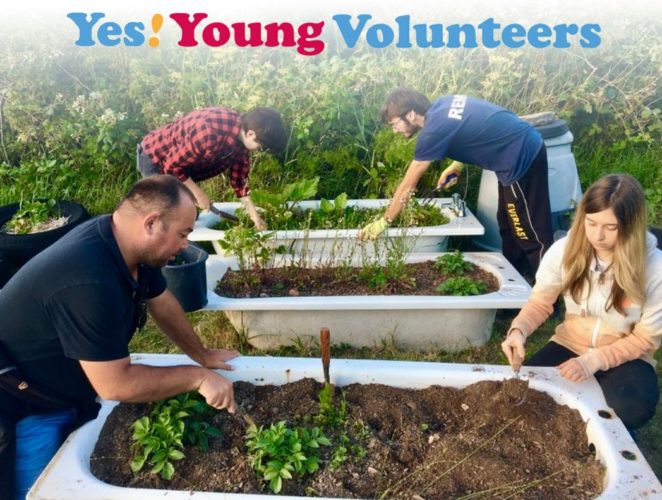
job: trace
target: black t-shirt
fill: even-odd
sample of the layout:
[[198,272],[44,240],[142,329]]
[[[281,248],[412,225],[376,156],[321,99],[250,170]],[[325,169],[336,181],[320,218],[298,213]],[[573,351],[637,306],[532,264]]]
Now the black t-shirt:
[[124,261],[111,229],[110,215],[99,217],[80,225],[23,266],[0,292],[0,340],[26,378],[51,391],[53,396],[70,402],[87,414],[96,396],[78,361],[111,361],[129,356],[128,343],[134,333],[146,300],[157,296],[164,292],[166,284],[159,268],[140,265],[137,282],[131,275]]

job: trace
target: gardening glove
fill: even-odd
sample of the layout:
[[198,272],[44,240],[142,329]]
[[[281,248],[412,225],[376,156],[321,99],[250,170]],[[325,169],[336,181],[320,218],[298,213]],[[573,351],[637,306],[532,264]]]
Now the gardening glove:
[[263,219],[260,216],[255,205],[249,196],[244,196],[246,197],[239,198],[245,211],[253,222],[257,230],[266,230],[267,226]]
[[509,362],[513,367],[514,369],[518,370],[525,357],[525,349],[524,347],[526,338],[523,332],[518,328],[511,328],[508,332],[506,339],[502,342],[501,347]]
[[359,240],[375,240],[389,227],[389,223],[384,216],[377,220],[365,226],[359,233]]
[[457,161],[453,161],[450,166],[445,169],[442,173],[437,182],[437,189],[446,189],[451,187],[455,185],[458,181],[463,169],[463,164]]

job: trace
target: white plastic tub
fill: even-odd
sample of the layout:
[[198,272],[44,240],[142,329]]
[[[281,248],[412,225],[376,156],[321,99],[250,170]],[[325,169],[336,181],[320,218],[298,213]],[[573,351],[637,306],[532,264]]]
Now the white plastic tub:
[[[251,298],[241,299],[222,297],[212,291],[228,268],[238,268],[234,257],[211,256],[207,263],[207,282],[210,289],[205,310],[223,310],[235,328],[246,336],[251,345],[261,349],[270,349],[289,344],[295,339],[317,338],[321,327],[329,327],[335,343],[344,342],[357,347],[377,345],[381,342],[394,340],[399,347],[406,349],[455,351],[485,344],[489,338],[497,309],[522,307],[528,298],[530,286],[500,253],[463,253],[465,258],[497,276],[500,286],[498,291],[478,296],[461,297],[443,296],[348,296]],[[407,259],[408,263],[433,260],[442,253],[413,253]]]
[[[578,410],[587,426],[587,446],[593,445],[598,459],[604,464],[606,471],[604,490],[598,498],[602,500],[633,498],[661,498],[662,486],[621,422],[606,405],[599,386],[594,379],[575,384],[560,377],[554,368],[525,368],[521,372],[522,377],[529,380],[531,388],[548,393],[558,403]],[[115,403],[105,401],[98,418],[79,429],[69,437],[28,494],[29,500],[88,500],[109,499],[138,500],[166,499],[183,500],[211,499],[266,499],[274,496],[202,492],[159,490],[111,486],[95,478],[89,470],[89,460],[102,426]],[[355,383],[380,383],[397,387],[420,388],[436,385],[460,388],[483,380],[502,380],[512,377],[512,369],[504,366],[446,364],[439,363],[351,360],[333,359],[330,382],[339,386]],[[323,382],[321,362],[317,359],[258,357],[240,357],[232,362],[236,371],[221,372],[232,381],[245,380],[255,384],[285,384],[308,376]],[[178,364],[194,364],[189,358],[181,355],[134,355],[134,362],[164,366]]]
[[[451,198],[438,198],[431,201],[437,206],[451,219],[446,225],[405,228],[388,228],[380,239],[404,237],[410,238],[413,243],[413,252],[431,252],[446,250],[448,236],[474,236],[484,234],[484,228],[475,216],[466,208],[465,217],[459,217],[449,208],[452,203]],[[374,253],[374,242],[359,242],[358,237],[359,228],[344,230],[275,231],[273,237],[274,248],[283,245],[294,253],[299,255],[302,251],[315,254],[331,254],[339,256],[346,256],[355,253],[360,246],[366,251]],[[224,239],[225,231],[210,229],[206,224],[213,225],[212,219],[196,220],[193,232],[187,237],[191,241],[210,241],[217,254],[222,255],[225,253],[217,241]],[[366,208],[386,208],[390,200],[382,199],[373,200],[348,200],[348,205]],[[242,205],[239,203],[214,203],[214,207],[232,214]],[[320,200],[298,202],[296,205],[304,209],[320,207]]]

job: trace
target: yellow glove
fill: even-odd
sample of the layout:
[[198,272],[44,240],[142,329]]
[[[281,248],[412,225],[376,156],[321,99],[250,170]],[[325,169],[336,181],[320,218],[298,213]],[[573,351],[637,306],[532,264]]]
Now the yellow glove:
[[378,238],[380,234],[384,232],[390,225],[384,216],[377,220],[365,226],[359,233],[359,240],[374,240]]

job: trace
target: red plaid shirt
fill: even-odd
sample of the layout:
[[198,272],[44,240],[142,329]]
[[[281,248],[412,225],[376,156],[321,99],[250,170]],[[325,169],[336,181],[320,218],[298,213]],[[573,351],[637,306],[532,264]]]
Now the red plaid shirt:
[[217,107],[194,111],[147,134],[142,141],[143,152],[151,159],[154,164],[160,167],[163,174],[170,174],[185,182],[189,177],[197,182],[217,175],[229,170],[230,184],[239,198],[248,195],[249,153],[239,138],[240,128],[239,114],[229,109]]

